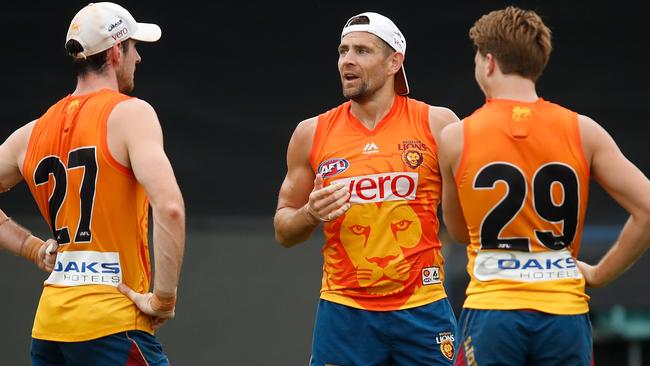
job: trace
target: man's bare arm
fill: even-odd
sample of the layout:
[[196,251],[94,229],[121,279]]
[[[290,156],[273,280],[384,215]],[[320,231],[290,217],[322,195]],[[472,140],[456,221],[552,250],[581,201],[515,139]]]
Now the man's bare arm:
[[153,294],[139,295],[122,285],[119,288],[132,299],[144,313],[164,319],[173,317],[176,296],[185,243],[185,211],[183,199],[170,163],[164,151],[162,130],[154,109],[147,103],[138,99],[129,99],[115,107],[109,119],[109,128],[125,132],[121,135],[126,144],[129,163],[138,181],[143,185],[152,208],[153,218],[153,238],[155,265],[155,273]]
[[339,184],[333,185],[323,188],[323,178],[319,175],[315,176],[309,160],[316,126],[317,118],[312,118],[302,122],[296,127],[289,144],[287,155],[287,173],[280,190],[278,201],[278,205],[274,219],[275,237],[280,244],[286,247],[291,247],[307,240],[321,221],[327,221],[335,219],[344,213],[349,208],[347,187]]
[[439,145],[439,162],[443,185],[442,196],[443,218],[447,230],[454,240],[463,244],[468,244],[470,240],[466,222],[460,202],[454,176],[457,167],[462,154],[463,146],[463,122],[451,124],[444,128],[441,134]]
[[21,167],[31,132],[36,121],[32,121],[18,129],[8,137],[0,147],[0,192],[4,192],[10,189],[23,180],[21,171]]
[[635,262],[650,246],[650,186],[650,181],[640,170],[625,157],[609,134],[600,126],[588,117],[580,116],[579,122],[583,145],[587,160],[591,162],[591,176],[631,215],[621,232],[618,239],[597,265],[591,266],[579,261],[578,264],[584,275],[588,285],[595,287],[603,286],[617,278]]
[[442,130],[448,125],[454,123],[459,122],[459,119],[455,113],[451,110],[443,107],[429,106],[429,126],[432,134],[438,144],[440,144]]
[[[32,235],[31,232],[9,218],[4,212],[0,210],[0,246],[12,253],[24,257],[37,265],[40,269],[48,272],[52,270],[55,261],[58,245],[54,239],[50,239],[46,242]],[[0,147],[0,192],[5,192],[16,185],[23,179],[20,169],[35,120],[14,131]]]

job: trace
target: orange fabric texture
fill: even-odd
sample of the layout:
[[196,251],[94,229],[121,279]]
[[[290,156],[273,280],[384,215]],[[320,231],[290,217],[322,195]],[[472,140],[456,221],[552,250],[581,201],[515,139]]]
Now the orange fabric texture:
[[152,333],[149,317],[140,312],[128,298],[120,293],[115,286],[121,281],[138,292],[148,292],[150,284],[150,263],[147,238],[148,212],[148,201],[144,190],[129,169],[119,164],[110,154],[106,139],[107,120],[114,106],[130,97],[111,90],[103,90],[83,96],[68,96],[54,105],[36,122],[31,135],[23,167],[23,174],[42,215],[48,223],[60,245],[54,270],[45,284],[36,315],[32,334],[34,338],[57,341],[84,341],[127,330],[141,330]]
[[589,168],[583,152],[576,113],[555,104],[540,99],[532,104],[507,100],[488,100],[484,106],[464,120],[464,150],[455,178],[471,241],[467,249],[469,259],[467,268],[471,279],[467,291],[466,308],[485,309],[533,309],[553,314],[580,314],[588,311],[588,296],[584,293],[585,282],[574,262],[580,247],[589,190]]
[[311,154],[311,163],[314,171],[323,175],[325,186],[338,182],[350,187],[352,206],[347,212],[336,220],[324,224],[325,245],[322,250],[324,258],[321,299],[361,309],[384,311],[410,308],[430,303],[446,297],[442,283],[444,276],[438,229],[437,209],[440,199],[441,182],[438,166],[437,147],[428,123],[428,105],[399,95],[387,116],[372,130],[365,128],[350,112],[350,101],[319,116]]

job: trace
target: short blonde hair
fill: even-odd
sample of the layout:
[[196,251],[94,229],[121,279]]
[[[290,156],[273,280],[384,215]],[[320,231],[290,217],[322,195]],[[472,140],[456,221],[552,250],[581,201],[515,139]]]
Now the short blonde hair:
[[501,70],[505,74],[515,73],[535,81],[540,77],[548,61],[552,49],[550,29],[545,25],[539,15],[530,10],[524,10],[510,5],[505,9],[494,11],[482,16],[472,27],[469,32],[469,36],[478,52],[484,56],[489,53],[494,56]]

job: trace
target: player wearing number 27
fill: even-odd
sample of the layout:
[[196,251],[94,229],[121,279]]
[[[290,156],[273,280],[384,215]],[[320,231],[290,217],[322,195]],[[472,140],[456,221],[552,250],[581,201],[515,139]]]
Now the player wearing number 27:
[[[591,119],[539,98],[534,85],[547,63],[551,49],[550,31],[535,12],[509,7],[486,15],[476,21],[469,34],[475,46],[475,77],[487,99],[486,104],[460,123],[450,125],[442,131],[440,157],[443,180],[443,208],[445,224],[456,241],[467,243],[468,269],[471,278],[459,325],[459,349],[455,365],[589,365],[592,361],[592,344],[585,285],[601,286],[617,277],[647,249],[650,239],[650,183],[643,173],[625,158],[607,132]],[[577,260],[587,204],[590,176],[631,214],[618,240],[597,266],[592,267]]]
[[[23,177],[59,245],[55,266],[44,287],[34,322],[31,354],[33,365],[117,365],[134,364],[167,365],[167,360],[152,331],[174,316],[176,292],[184,245],[184,204],[170,164],[163,149],[161,128],[153,108],[144,101],[124,95],[133,89],[135,67],[142,60],[135,47],[136,41],[152,42],[159,39],[162,30],[156,25],[136,22],[126,9],[112,3],[94,3],[80,10],[70,24],[65,47],[72,58],[77,74],[76,90],[55,104],[41,117],[17,130],[5,143],[11,150],[16,169],[2,171],[2,179],[17,182]],[[151,273],[147,234],[149,202],[152,208],[154,227],[153,235],[156,266],[154,285],[150,294]]]

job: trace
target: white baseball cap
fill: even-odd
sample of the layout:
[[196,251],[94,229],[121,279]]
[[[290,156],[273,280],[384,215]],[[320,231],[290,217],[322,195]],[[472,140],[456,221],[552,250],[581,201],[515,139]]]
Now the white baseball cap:
[[[372,12],[364,12],[350,18],[346,23],[342,31],[341,38],[352,32],[367,32],[375,35],[387,43],[396,51],[405,55],[406,49],[406,42],[405,38],[394,23],[388,18],[380,14]],[[408,95],[409,89],[404,67],[402,64],[401,71],[395,75],[395,91],[400,95]],[[353,19],[358,17],[367,17],[369,21],[368,24],[350,24]]]
[[73,19],[67,32],[66,43],[70,40],[75,40],[81,44],[84,50],[71,56],[75,58],[85,58],[111,48],[114,44],[131,38],[139,41],[154,42],[161,38],[161,30],[158,25],[147,23],[138,23],[126,9],[114,3],[108,2],[100,2],[89,4],[78,12]]

